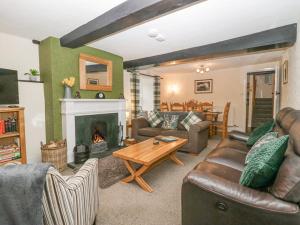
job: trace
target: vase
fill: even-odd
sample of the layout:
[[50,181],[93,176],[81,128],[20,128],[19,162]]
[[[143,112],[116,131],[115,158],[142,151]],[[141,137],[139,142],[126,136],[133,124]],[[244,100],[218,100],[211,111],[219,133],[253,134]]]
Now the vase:
[[65,86],[64,94],[64,98],[67,99],[73,98],[72,97],[72,92],[71,87]]
[[29,77],[30,81],[40,81],[40,76],[34,76],[32,75]]

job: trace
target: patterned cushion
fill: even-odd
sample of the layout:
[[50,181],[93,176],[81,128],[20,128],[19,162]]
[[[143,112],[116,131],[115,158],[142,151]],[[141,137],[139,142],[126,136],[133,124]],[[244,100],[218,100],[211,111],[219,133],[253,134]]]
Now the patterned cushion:
[[249,134],[249,139],[247,141],[247,145],[250,146],[254,145],[258,140],[259,139],[265,134],[272,131],[275,123],[274,124],[274,120],[271,120],[254,129],[250,135]]
[[159,112],[150,111],[148,114],[148,119],[147,119],[150,124],[151,127],[155,127],[160,124],[163,120],[164,119],[160,116]]
[[162,125],[162,128],[167,129],[177,129],[178,122],[179,116],[180,115],[169,115],[165,114],[164,117],[164,121]]
[[257,188],[261,188],[269,186],[273,181],[280,167],[282,162],[284,159],[284,155],[287,148],[288,140],[289,136],[285,135],[270,142],[261,146],[261,148],[256,150],[246,166],[245,167],[240,178],[240,184],[248,187]]
[[189,112],[187,116],[186,115],[185,119],[182,120],[181,123],[186,129],[187,130],[189,131],[191,125],[195,124],[201,121],[202,121],[199,117],[194,114],[194,112],[190,111],[192,112]]
[[263,144],[266,144],[275,139],[278,135],[278,133],[276,132],[270,132],[266,134],[259,139],[251,148],[246,157],[245,162],[247,164],[251,158],[252,155],[253,157],[253,154],[256,150],[261,148]]

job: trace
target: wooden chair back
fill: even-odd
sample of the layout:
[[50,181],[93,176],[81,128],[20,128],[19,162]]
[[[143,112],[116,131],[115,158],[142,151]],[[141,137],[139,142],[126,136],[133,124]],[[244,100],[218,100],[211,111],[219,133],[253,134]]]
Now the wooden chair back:
[[169,106],[167,102],[162,102],[160,105],[160,111],[165,112],[169,111]]
[[186,111],[198,111],[197,108],[198,110],[198,105],[197,101],[193,100],[189,100],[191,101],[186,102],[185,107]]
[[223,138],[227,137],[228,133],[228,121],[230,106],[231,103],[229,102],[227,102],[224,108],[223,119]]
[[173,111],[185,111],[185,104],[183,103],[170,103],[170,110]]
[[202,102],[201,105],[201,107],[204,112],[207,111],[213,111],[213,102]]
[[202,104],[203,103],[199,102],[197,104],[197,110],[195,111],[202,112],[203,112]]

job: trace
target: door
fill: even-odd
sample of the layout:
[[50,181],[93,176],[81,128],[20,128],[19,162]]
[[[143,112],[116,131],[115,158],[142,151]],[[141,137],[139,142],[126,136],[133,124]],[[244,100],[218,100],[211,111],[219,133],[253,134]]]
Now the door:
[[275,96],[276,91],[275,80],[276,82],[275,74],[275,70],[273,71],[265,71],[248,73],[247,80],[247,103],[246,107],[247,111],[246,120],[246,130],[248,133],[265,122],[273,118],[274,113],[277,109],[275,107],[275,101],[278,101],[278,96]]
[[279,112],[281,104],[281,74],[281,70],[279,66],[277,66],[275,70],[274,83],[273,101],[274,108],[273,109],[273,118]]

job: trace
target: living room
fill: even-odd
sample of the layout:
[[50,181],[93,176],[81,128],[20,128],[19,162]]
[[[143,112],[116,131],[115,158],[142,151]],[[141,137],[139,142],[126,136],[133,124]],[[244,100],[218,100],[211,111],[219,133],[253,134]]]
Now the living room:
[[[298,184],[300,175],[298,165],[298,129],[300,94],[298,72],[300,67],[299,44],[297,40],[300,6],[297,1],[258,1],[217,0],[179,1],[155,0],[71,1],[41,1],[31,0],[24,2],[3,0],[0,4],[0,80],[0,133],[0,171],[0,224],[74,224],[136,225],[255,224],[298,224],[299,212]],[[266,98],[271,99],[271,108],[267,110],[257,102]],[[263,117],[256,118],[258,109],[263,107]],[[267,88],[268,95],[264,95],[263,87]],[[206,103],[212,103],[208,109]]]

